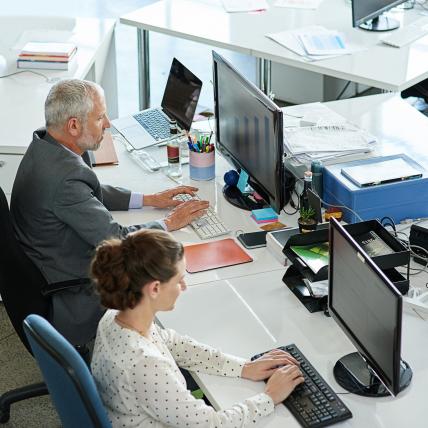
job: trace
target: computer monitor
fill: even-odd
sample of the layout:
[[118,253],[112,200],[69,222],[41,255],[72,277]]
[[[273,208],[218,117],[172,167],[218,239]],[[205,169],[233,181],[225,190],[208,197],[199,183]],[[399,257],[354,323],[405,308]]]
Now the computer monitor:
[[352,0],[352,13],[353,27],[357,27],[370,31],[387,31],[395,29],[399,27],[399,22],[396,20],[382,14],[392,8],[402,3],[407,0]]
[[[289,199],[291,188],[294,184],[291,174],[287,174],[284,167],[283,114],[281,110],[274,102],[243,76],[225,59],[213,50],[213,72],[216,136],[217,148],[236,169],[243,169],[249,176],[251,185],[278,214]],[[245,209],[254,209],[240,200],[239,192],[236,187],[226,185],[224,189],[224,195],[231,203]]]
[[347,355],[338,360],[334,368],[334,374],[337,381],[343,388],[356,394],[367,396],[377,396],[396,395],[410,384],[412,372],[408,364],[401,360],[402,296],[392,283],[335,218],[330,221],[329,294],[329,312],[351,341],[358,351]]

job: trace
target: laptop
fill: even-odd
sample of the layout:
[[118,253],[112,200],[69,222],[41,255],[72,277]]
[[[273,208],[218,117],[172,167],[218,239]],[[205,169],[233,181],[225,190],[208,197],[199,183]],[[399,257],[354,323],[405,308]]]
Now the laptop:
[[202,81],[175,58],[174,57],[162,100],[161,107],[147,109],[130,116],[113,120],[112,123],[119,133],[122,134],[132,147],[137,150],[145,148],[166,141],[171,138],[170,129],[170,124],[172,120],[176,121],[179,129],[189,131],[192,123],[202,86]]

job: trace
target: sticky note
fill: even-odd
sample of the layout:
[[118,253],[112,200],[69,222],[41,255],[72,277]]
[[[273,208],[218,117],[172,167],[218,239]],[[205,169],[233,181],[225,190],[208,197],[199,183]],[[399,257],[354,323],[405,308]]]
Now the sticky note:
[[249,176],[247,172],[245,170],[241,169],[238,182],[237,184],[237,188],[242,192],[240,193],[246,193],[246,189],[248,182]]
[[278,218],[278,214],[271,208],[263,208],[265,209],[260,209],[252,210],[252,215],[256,221],[260,221],[276,219]]

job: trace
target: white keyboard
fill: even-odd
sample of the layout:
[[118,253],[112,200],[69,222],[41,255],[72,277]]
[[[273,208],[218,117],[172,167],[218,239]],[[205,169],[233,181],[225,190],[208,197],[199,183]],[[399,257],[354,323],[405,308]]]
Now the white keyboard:
[[428,17],[424,17],[395,31],[388,36],[383,39],[382,38],[382,42],[393,47],[400,48],[411,43],[427,34],[428,34]]
[[[224,224],[222,220],[216,214],[210,206],[205,215],[191,222],[191,226],[197,234],[201,239],[208,239],[219,236],[224,235],[229,233],[230,231]],[[186,201],[195,199],[197,200],[201,199],[196,195],[192,197],[191,195],[187,194],[179,194],[174,198],[181,201]]]

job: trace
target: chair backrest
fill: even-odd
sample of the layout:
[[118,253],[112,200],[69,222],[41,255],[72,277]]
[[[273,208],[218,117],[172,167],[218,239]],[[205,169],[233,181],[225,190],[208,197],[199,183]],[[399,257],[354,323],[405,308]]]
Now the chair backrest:
[[24,329],[49,391],[53,402],[60,417],[62,423],[65,428],[83,427],[87,428],[96,427],[111,427],[107,414],[99,395],[93,378],[87,366],[82,358],[68,341],[45,319],[37,315],[29,315],[24,321]]
[[26,316],[32,313],[38,314],[44,317],[48,317],[50,305],[50,299],[43,297],[41,293],[42,288],[46,286],[46,281],[40,271],[28,257],[25,253],[16,237],[14,230],[7,200],[3,191],[0,187],[0,293],[5,307],[9,317],[17,333],[27,348],[31,352],[25,335],[22,327],[22,323]]

